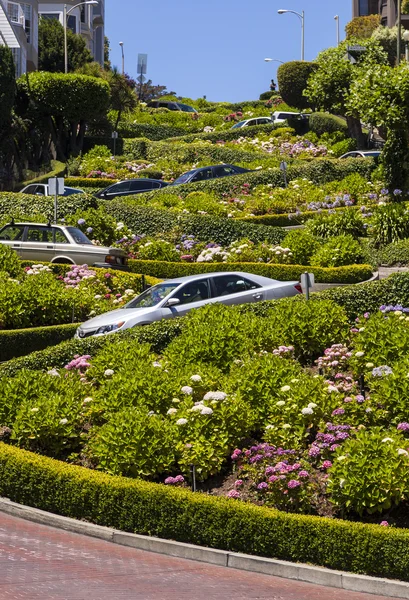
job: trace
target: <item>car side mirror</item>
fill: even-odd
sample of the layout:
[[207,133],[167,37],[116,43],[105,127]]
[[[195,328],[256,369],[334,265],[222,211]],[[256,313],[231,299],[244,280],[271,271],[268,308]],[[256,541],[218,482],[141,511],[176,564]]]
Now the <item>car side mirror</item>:
[[180,299],[173,297],[175,298],[170,298],[165,305],[165,307],[169,307],[169,308],[180,304]]

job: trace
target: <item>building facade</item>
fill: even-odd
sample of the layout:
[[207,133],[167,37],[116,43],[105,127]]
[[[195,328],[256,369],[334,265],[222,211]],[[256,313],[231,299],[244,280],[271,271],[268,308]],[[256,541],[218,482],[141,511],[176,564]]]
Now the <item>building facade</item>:
[[12,52],[16,68],[16,75],[19,76],[28,71],[36,70],[38,66],[38,0],[26,0],[23,2],[18,1],[0,0],[0,43],[9,46]]
[[[377,14],[381,16],[381,23],[385,26],[392,27],[396,25],[397,13],[397,0],[352,0],[352,5],[353,17],[365,16],[373,14]],[[402,24],[405,28],[409,28],[409,15],[402,15]]]
[[[104,30],[105,16],[105,0],[100,0],[97,6],[88,5],[78,6],[68,13],[67,20],[67,25],[74,33],[82,35],[85,40],[94,60],[103,65],[104,61],[104,40],[105,34]],[[67,0],[64,2],[59,2],[55,0],[40,0],[39,5],[39,14],[41,18],[58,19],[63,25],[64,4],[67,4],[67,10],[69,11],[78,4],[78,0]]]

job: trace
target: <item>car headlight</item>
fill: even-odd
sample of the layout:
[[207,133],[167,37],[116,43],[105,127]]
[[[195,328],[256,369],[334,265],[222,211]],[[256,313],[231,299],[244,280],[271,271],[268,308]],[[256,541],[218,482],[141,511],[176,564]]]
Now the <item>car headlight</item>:
[[96,334],[104,334],[109,333],[115,331],[120,328],[125,324],[125,321],[123,321],[118,323],[104,326],[100,327],[96,332]]

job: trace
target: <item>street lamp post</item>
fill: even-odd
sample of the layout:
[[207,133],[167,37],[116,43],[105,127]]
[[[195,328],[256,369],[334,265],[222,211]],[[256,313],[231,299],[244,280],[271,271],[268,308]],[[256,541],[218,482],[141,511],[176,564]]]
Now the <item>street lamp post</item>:
[[405,43],[405,57],[406,63],[409,63],[409,30],[405,30],[403,34],[403,38]]
[[284,64],[284,61],[282,61],[278,59],[269,58],[265,58],[264,61],[267,62],[278,62],[282,64]]
[[67,16],[76,8],[83,5],[98,5],[99,0],[89,0],[80,2],[72,7],[67,11],[67,4],[64,4],[63,16],[64,38],[64,57],[65,73],[68,74],[68,62],[67,39]]
[[290,13],[297,15],[300,18],[301,22],[301,60],[304,61],[305,39],[305,14],[304,9],[300,14],[296,11],[284,9],[280,9],[276,12],[281,15],[281,14]]
[[124,75],[125,71],[125,66],[124,49],[124,43],[121,41],[119,44],[121,48],[122,56],[122,75]]
[[401,52],[401,0],[397,0],[397,61],[396,61],[398,66],[400,64]]
[[334,19],[336,22],[336,30],[337,46],[339,46],[340,42],[340,37],[339,20],[339,15],[335,15],[334,18]]

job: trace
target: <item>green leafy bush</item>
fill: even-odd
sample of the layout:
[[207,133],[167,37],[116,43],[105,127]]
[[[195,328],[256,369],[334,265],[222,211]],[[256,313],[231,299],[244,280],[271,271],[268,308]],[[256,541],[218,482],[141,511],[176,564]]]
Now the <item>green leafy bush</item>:
[[316,239],[308,230],[293,230],[287,234],[282,243],[283,246],[291,248],[294,263],[301,265],[309,265],[311,258],[319,245]]
[[99,243],[105,246],[109,246],[115,242],[120,236],[117,227],[116,221],[112,216],[107,214],[104,208],[102,206],[97,209],[91,208],[87,210],[78,210],[71,216],[66,219],[67,222],[80,229],[86,234],[89,239],[98,240]]
[[304,61],[291,61],[280,65],[277,71],[277,78],[280,94],[283,99],[289,106],[293,106],[302,109],[308,108],[310,106],[307,99],[303,94],[304,89],[307,87],[307,83],[310,76],[318,67],[316,63]]
[[342,119],[333,115],[318,112],[312,113],[309,117],[309,123],[310,131],[314,132],[320,136],[326,133],[331,133],[339,131],[347,135],[347,127],[346,122]]
[[341,156],[346,153],[356,150],[357,145],[356,140],[351,138],[347,138],[347,139],[339,141],[332,145],[330,149],[331,154],[337,158]]
[[360,212],[351,207],[346,209],[341,210],[332,214],[319,214],[307,222],[307,226],[312,235],[317,237],[326,238],[343,235],[348,235],[357,238],[365,235],[365,231],[364,222]]
[[363,252],[359,243],[350,235],[340,235],[331,238],[319,248],[311,258],[311,264],[323,267],[337,267],[352,264],[357,264],[361,262],[363,258]]
[[380,264],[388,266],[405,266],[409,264],[409,240],[403,239],[380,248],[377,254],[377,259]]
[[358,432],[355,437],[351,438],[337,451],[333,465],[330,470],[330,477],[329,488],[333,501],[347,512],[355,512],[362,516],[366,513],[370,514],[387,510],[398,504],[407,497],[409,492],[407,476],[409,465],[409,455],[405,448],[407,443],[402,434],[398,432],[379,428],[373,428],[369,430],[363,430]]
[[389,204],[391,205],[379,206],[374,210],[372,221],[372,227],[371,231],[375,246],[378,247],[384,245],[390,244],[399,240],[409,237],[409,214],[403,204]]
[[0,272],[6,273],[11,277],[16,277],[21,275],[21,265],[18,256],[14,250],[9,246],[4,244],[0,244]]

